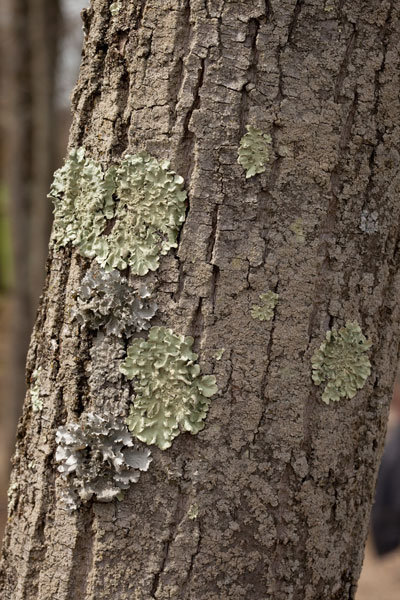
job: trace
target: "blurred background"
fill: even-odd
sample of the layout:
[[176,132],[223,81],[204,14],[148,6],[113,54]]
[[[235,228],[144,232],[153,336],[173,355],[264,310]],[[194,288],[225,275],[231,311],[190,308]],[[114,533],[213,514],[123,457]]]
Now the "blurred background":
[[[0,363],[0,541],[7,517],[7,490],[11,456],[13,452],[16,427],[26,390],[24,370],[27,348],[44,280],[48,241],[51,227],[52,208],[47,196],[53,173],[63,163],[71,119],[70,96],[78,74],[83,35],[80,11],[89,4],[89,0],[0,0],[0,47],[2,60],[0,66]],[[356,600],[400,600],[400,379],[395,386],[387,448],[381,469],[376,503],[373,514],[373,534],[368,541],[364,565]]]

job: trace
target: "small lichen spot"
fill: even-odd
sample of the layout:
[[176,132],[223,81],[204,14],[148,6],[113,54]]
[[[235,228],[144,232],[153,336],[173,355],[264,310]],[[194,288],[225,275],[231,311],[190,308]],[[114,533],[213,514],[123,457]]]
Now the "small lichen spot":
[[371,372],[371,365],[367,353],[372,343],[364,337],[358,322],[347,322],[344,327],[327,331],[325,340],[314,353],[311,360],[312,366],[312,380],[317,385],[326,384],[322,397],[323,402],[327,404],[332,401],[337,401],[341,398],[353,398],[359,389],[363,387],[367,378]]
[[122,6],[121,2],[117,1],[118,2],[113,2],[110,6],[110,11],[112,15],[112,16],[116,16],[120,11],[122,7]]
[[241,138],[238,154],[238,162],[246,171],[246,179],[263,172],[266,170],[266,164],[269,160],[269,156],[272,140],[271,136],[250,125],[246,125],[247,133]]
[[303,221],[301,218],[297,218],[289,227],[289,228],[295,236],[296,241],[302,245],[305,241],[305,236],[303,228]]
[[211,375],[200,376],[200,366],[196,363],[198,356],[192,352],[193,338],[175,334],[171,330],[164,327],[151,327],[147,340],[136,338],[128,348],[128,356],[119,369],[129,379],[134,381],[134,394],[130,411],[127,421],[128,426],[133,435],[143,442],[156,445],[163,450],[171,446],[173,439],[182,432],[198,433],[204,426],[204,420],[207,414],[211,397],[217,392],[216,379]]
[[199,507],[197,503],[194,503],[190,505],[187,515],[188,519],[193,520],[197,519],[199,510]]
[[363,210],[361,216],[360,223],[359,227],[364,233],[371,234],[377,233],[379,229],[378,214],[376,211],[371,212],[367,210]]
[[30,388],[30,395],[32,408],[33,412],[37,413],[42,411],[43,407],[43,401],[40,395],[40,389],[39,378],[41,370],[41,367],[40,367],[32,372],[32,384]]
[[223,355],[225,351],[225,348],[221,348],[215,351],[217,352],[214,353],[214,357],[216,361],[220,361],[221,360]]
[[253,319],[257,319],[261,321],[268,321],[272,319],[279,295],[272,291],[267,291],[269,292],[264,293],[259,296],[260,300],[260,305],[253,305],[250,312]]

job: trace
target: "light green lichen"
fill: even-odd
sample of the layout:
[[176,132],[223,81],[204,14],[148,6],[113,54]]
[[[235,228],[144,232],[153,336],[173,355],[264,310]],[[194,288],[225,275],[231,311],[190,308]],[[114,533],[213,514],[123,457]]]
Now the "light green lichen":
[[184,179],[169,169],[169,162],[165,160],[160,162],[146,153],[126,156],[115,171],[116,193],[119,200],[115,212],[116,223],[107,237],[107,249],[103,256],[98,257],[99,263],[107,269],[116,268],[123,269],[129,266],[134,274],[143,275],[158,268],[160,255],[164,255],[172,248],[177,246],[177,237],[181,226],[185,219],[185,207],[186,193],[183,189]]
[[54,203],[54,223],[53,240],[56,247],[66,246],[69,242],[78,247],[81,255],[91,258],[105,253],[106,241],[102,234],[105,228],[107,220],[113,218],[113,197],[114,188],[113,171],[104,174],[100,166],[92,160],[85,157],[85,148],[72,149],[63,167],[56,171],[49,195]]
[[128,426],[133,435],[147,444],[154,444],[163,450],[171,446],[172,440],[182,432],[198,433],[204,426],[204,420],[208,411],[210,399],[217,391],[216,381],[213,375],[200,376],[200,367],[196,362],[198,355],[192,352],[193,338],[175,334],[170,329],[163,327],[151,327],[147,340],[139,338],[134,340],[128,349],[128,356],[119,369],[128,379],[133,380],[135,393],[127,421]]
[[221,360],[223,355],[225,351],[225,348],[221,348],[215,351],[217,352],[214,353],[214,357],[216,361],[217,361]]
[[267,292],[260,295],[259,296],[261,303],[260,305],[252,305],[250,313],[251,313],[252,318],[257,319],[261,321],[267,321],[271,320],[274,314],[274,310],[278,300],[279,295],[272,291]]
[[[131,268],[132,274],[143,275],[158,268],[160,255],[164,255],[172,248],[177,246],[177,237],[181,226],[185,219],[185,207],[186,193],[183,188],[184,179],[169,169],[169,161],[160,162],[146,153],[126,156],[117,167],[111,167],[105,174],[97,163],[85,157],[85,150],[81,148],[71,151],[64,166],[56,172],[49,196],[54,202],[54,242],[57,248],[71,242],[83,256],[96,259],[106,270]],[[109,233],[105,234],[107,224],[111,225]]]
[[238,162],[246,171],[246,178],[249,178],[266,170],[266,164],[269,160],[269,156],[272,139],[270,135],[264,133],[251,125],[246,125],[247,133],[241,138],[238,154]]
[[371,372],[371,365],[367,353],[372,343],[364,337],[358,322],[347,322],[344,327],[327,331],[326,339],[314,353],[311,360],[312,364],[312,380],[317,385],[327,383],[321,398],[327,405],[331,401],[337,401],[341,398],[353,398],[359,389],[363,387],[367,378]]
[[32,384],[30,388],[30,392],[31,402],[33,412],[41,412],[43,408],[43,401],[40,395],[40,391],[39,378],[41,369],[40,367],[34,371],[33,371],[31,380]]
[[113,2],[110,6],[110,11],[112,15],[112,16],[116,16],[120,11],[122,7],[122,6],[121,2],[117,1],[118,2]]
[[187,515],[188,519],[193,520],[197,519],[199,510],[199,507],[197,503],[192,503],[194,504],[191,504],[187,513]]
[[303,244],[305,241],[305,236],[303,228],[303,221],[301,218],[297,218],[289,227],[289,228],[295,236],[297,242]]

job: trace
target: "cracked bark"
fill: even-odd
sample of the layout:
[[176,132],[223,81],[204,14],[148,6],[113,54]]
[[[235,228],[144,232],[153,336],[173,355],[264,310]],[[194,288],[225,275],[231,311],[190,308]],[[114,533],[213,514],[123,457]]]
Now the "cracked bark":
[[[167,452],[155,451],[151,468],[118,504],[92,504],[69,516],[59,505],[59,483],[54,464],[54,428],[101,401],[101,393],[125,395],[131,387],[110,369],[110,378],[92,399],[88,382],[92,339],[69,320],[74,293],[88,265],[71,248],[50,255],[46,286],[28,358],[28,376],[41,365],[44,407],[40,416],[31,412],[28,396],[20,426],[12,481],[18,486],[11,507],[3,551],[0,591],[5,600],[68,600],[72,598],[114,600],[197,600],[238,599],[308,600],[353,598],[361,564],[376,471],[382,447],[390,392],[398,354],[399,234],[399,36],[400,8],[393,2],[373,0],[370,4],[342,0],[327,11],[317,3],[288,0],[241,3],[224,0],[174,0],[125,3],[119,14],[111,19],[107,0],[94,0],[85,15],[86,38],[81,71],[75,94],[70,146],[84,145],[90,155],[107,167],[125,153],[146,150],[158,158],[170,158],[173,169],[185,176],[190,204],[176,251],[163,258],[159,271],[150,277],[156,288],[161,323],[183,334],[194,333],[203,371],[216,373],[220,393],[212,402],[205,430],[196,436],[181,435]],[[310,383],[310,359],[328,327],[357,319],[372,342],[372,375],[355,398],[329,407],[320,402],[321,390]],[[265,173],[246,181],[237,160],[237,148],[246,120],[273,136],[273,152]],[[261,323],[249,315],[261,292],[280,287],[274,321]],[[379,229],[371,235],[360,228],[362,211],[377,212]],[[197,520],[187,516],[192,504],[199,506]],[[299,222],[305,235],[298,237],[290,227]],[[219,361],[215,353],[226,349]]]

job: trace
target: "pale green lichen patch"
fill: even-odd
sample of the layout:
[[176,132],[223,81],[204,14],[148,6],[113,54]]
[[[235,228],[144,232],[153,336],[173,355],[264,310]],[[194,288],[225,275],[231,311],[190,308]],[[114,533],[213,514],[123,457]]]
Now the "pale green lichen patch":
[[[117,167],[112,167],[105,174],[97,163],[85,157],[84,148],[71,151],[64,166],[56,172],[49,196],[55,202],[54,243],[59,247],[71,242],[83,256],[96,259],[106,270],[131,268],[132,273],[141,276],[158,268],[160,255],[164,255],[172,248],[177,246],[177,237],[181,226],[185,219],[186,193],[183,188],[184,179],[169,169],[169,162],[165,160],[160,162],[146,153],[126,156]],[[109,233],[105,234],[106,227],[113,218]]]
[[347,322],[344,327],[327,331],[326,339],[314,353],[311,360],[312,364],[312,380],[317,385],[327,383],[321,398],[327,405],[331,401],[337,401],[341,398],[353,398],[359,389],[363,387],[367,378],[371,372],[371,365],[367,353],[372,343],[364,337],[358,322]]
[[208,411],[210,399],[217,391],[215,376],[210,375],[200,376],[200,367],[196,362],[198,356],[192,350],[193,338],[175,334],[170,329],[163,327],[151,327],[147,341],[143,339],[135,339],[128,349],[128,356],[119,369],[129,379],[134,381],[135,394],[127,421],[128,426],[133,435],[147,444],[154,444],[163,450],[171,446],[172,440],[182,432],[198,433],[204,426],[204,420]]
[[30,395],[32,408],[33,412],[41,412],[43,408],[43,401],[40,395],[40,389],[39,378],[41,370],[41,366],[32,373],[32,384],[30,388]]
[[110,6],[110,11],[112,15],[112,16],[116,16],[120,11],[122,7],[122,5],[120,1],[116,1],[118,2],[113,2]]
[[103,267],[125,269],[128,265],[134,274],[143,275],[158,268],[159,264],[159,254],[164,255],[172,248],[177,246],[177,237],[181,226],[185,219],[185,207],[186,193],[183,188],[184,179],[170,170],[168,161],[159,162],[146,153],[126,156],[116,170],[116,193],[119,200],[115,212],[116,222],[107,240],[108,248],[103,257],[98,258]]
[[106,241],[102,234],[105,228],[107,220],[113,218],[113,199],[114,183],[112,170],[104,174],[100,166],[91,159],[85,157],[85,148],[72,149],[63,167],[56,171],[49,195],[54,203],[54,220],[53,239],[56,247],[64,246],[70,242],[79,248],[80,255],[91,258],[104,254],[106,247]]
[[270,135],[264,133],[251,125],[246,125],[247,133],[241,138],[238,154],[238,162],[246,171],[246,178],[249,178],[266,170],[266,164],[269,160],[270,149],[272,141],[272,139]]
[[187,515],[188,519],[193,520],[197,519],[199,510],[199,507],[197,503],[192,503],[194,504],[191,504],[187,513]]
[[250,311],[252,318],[257,319],[261,321],[267,321],[271,320],[274,314],[275,307],[278,301],[279,295],[272,291],[267,291],[269,292],[264,293],[259,296],[260,300],[260,304],[252,306]]
[[297,218],[289,227],[290,231],[294,234],[297,242],[303,244],[305,241],[305,236],[303,226],[303,221],[301,218]]
[[214,354],[214,357],[216,361],[220,361],[221,360],[223,355],[225,352],[225,348],[221,348],[217,350],[216,350]]

